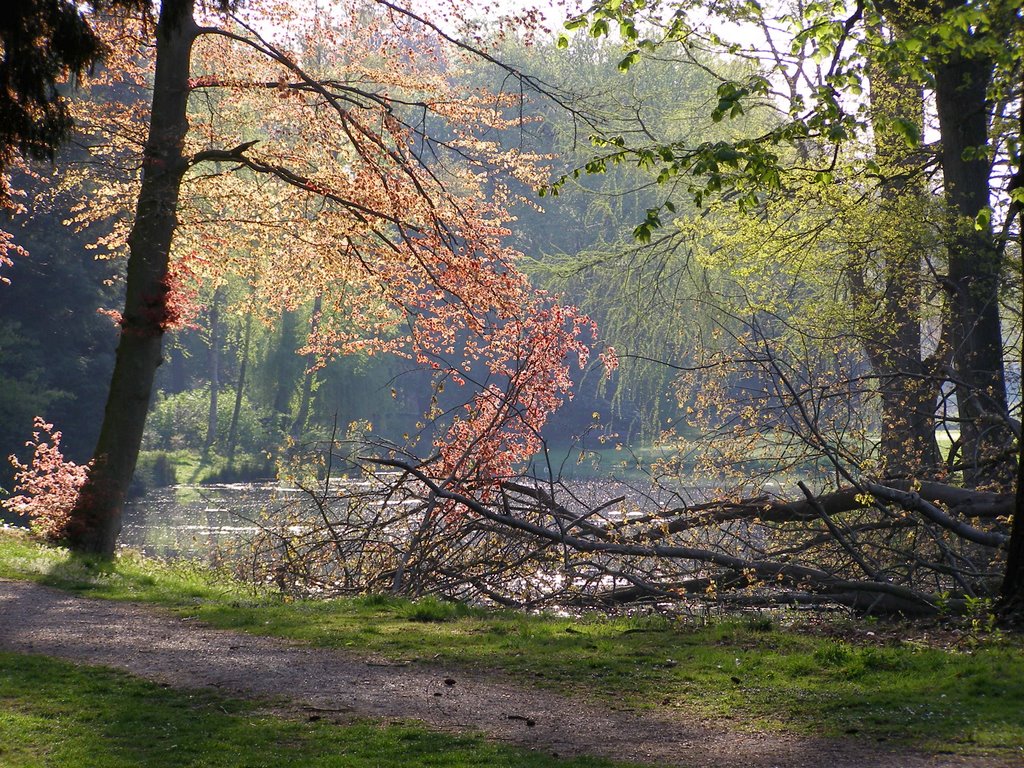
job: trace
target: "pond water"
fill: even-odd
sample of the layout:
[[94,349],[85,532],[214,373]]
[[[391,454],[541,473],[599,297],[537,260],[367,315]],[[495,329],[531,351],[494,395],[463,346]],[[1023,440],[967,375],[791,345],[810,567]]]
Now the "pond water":
[[[273,523],[282,509],[308,506],[311,513],[316,512],[306,491],[282,486],[275,482],[200,485],[181,485],[152,489],[143,496],[126,504],[120,541],[122,545],[156,557],[208,561],[223,561],[224,557],[245,556],[247,545],[261,530],[261,525]],[[677,506],[707,499],[707,490],[694,487],[679,488],[675,491],[643,491],[637,488],[608,480],[574,481],[558,495],[561,503],[580,508],[600,506],[613,499],[628,499],[605,510],[610,516],[643,514],[660,505]],[[343,485],[360,485],[366,481],[342,480]]]
[[271,511],[304,497],[304,492],[298,489],[281,487],[275,483],[237,483],[233,484],[179,485],[154,489],[126,504],[120,541],[122,545],[156,557],[179,559],[211,560],[230,550],[237,550],[258,533],[260,523]]
[[[296,594],[333,594],[392,589],[401,577],[410,589],[442,589],[460,598],[486,602],[499,598],[532,602],[563,598],[567,591],[579,595],[630,587],[629,580],[605,569],[589,556],[553,562],[521,560],[515,535],[496,542],[471,524],[456,529],[458,546],[448,546],[445,531],[430,533],[422,550],[416,549],[424,519],[422,498],[396,495],[389,477],[333,480],[327,493],[318,488],[321,507],[309,492],[272,483],[177,486],[155,489],[125,506],[121,545],[163,559],[190,560],[228,569],[243,578],[277,585]],[[572,481],[556,488],[556,500],[588,523],[650,515],[653,511],[707,500],[708,488],[678,486],[673,490],[644,488],[609,480]],[[404,569],[411,551],[429,552],[433,570]],[[718,546],[716,529],[710,529],[708,546]],[[699,565],[689,575],[699,577],[704,573]],[[471,581],[452,574],[474,574]],[[640,558],[638,567],[649,568]]]

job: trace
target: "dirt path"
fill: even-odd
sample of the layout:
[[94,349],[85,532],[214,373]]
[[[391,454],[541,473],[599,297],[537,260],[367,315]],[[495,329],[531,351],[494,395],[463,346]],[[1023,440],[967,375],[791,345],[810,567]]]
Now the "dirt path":
[[158,682],[186,688],[214,687],[228,695],[269,699],[289,709],[339,720],[355,717],[421,721],[431,727],[450,732],[478,730],[493,739],[562,756],[589,754],[692,768],[799,768],[890,768],[947,767],[998,768],[1022,763],[981,758],[885,751],[877,745],[729,731],[722,727],[589,705],[552,693],[518,686],[506,679],[441,667],[379,664],[335,651],[308,648],[273,639],[217,630],[143,606],[82,598],[29,583],[0,581],[0,649],[46,655],[119,669]]

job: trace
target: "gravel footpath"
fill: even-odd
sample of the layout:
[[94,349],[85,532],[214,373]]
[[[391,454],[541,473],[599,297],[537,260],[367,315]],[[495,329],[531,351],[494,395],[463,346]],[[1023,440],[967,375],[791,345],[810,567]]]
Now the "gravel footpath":
[[390,721],[415,720],[445,732],[479,731],[494,740],[562,756],[590,754],[627,760],[693,768],[954,768],[1022,768],[1024,758],[939,755],[885,749],[885,745],[851,740],[837,741],[731,730],[728,724],[690,721],[681,716],[634,712],[584,703],[557,694],[515,684],[507,676],[479,674],[438,666],[379,663],[338,651],[309,648],[285,641],[214,629],[147,606],[83,598],[30,583],[0,580],[0,649],[49,656],[119,669],[156,682],[183,688],[214,688],[228,695],[268,701],[275,709],[337,721],[367,717]]

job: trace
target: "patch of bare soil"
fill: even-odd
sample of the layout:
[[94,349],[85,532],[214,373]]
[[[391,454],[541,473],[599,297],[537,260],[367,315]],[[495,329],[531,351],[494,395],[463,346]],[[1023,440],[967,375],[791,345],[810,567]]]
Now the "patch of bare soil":
[[340,722],[354,718],[377,718],[386,722],[417,720],[432,728],[450,732],[478,731],[495,740],[560,756],[590,754],[640,762],[696,768],[816,768],[1021,767],[1020,758],[1000,760],[982,756],[940,755],[891,750],[880,744],[734,731],[720,723],[697,722],[667,713],[654,714],[615,710],[515,684],[506,678],[438,666],[381,664],[341,652],[305,647],[283,641],[212,629],[145,606],[86,599],[29,583],[0,581],[0,649],[45,655],[119,669],[159,683],[186,688],[212,687],[228,695],[264,700],[290,711]]

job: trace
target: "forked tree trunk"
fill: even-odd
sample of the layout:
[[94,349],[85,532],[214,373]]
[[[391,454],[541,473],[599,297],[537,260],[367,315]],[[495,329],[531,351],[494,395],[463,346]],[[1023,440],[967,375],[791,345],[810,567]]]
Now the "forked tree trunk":
[[156,31],[156,65],[149,133],[144,151],[141,188],[129,241],[125,305],[115,363],[104,418],[89,475],[72,512],[67,541],[74,550],[111,557],[121,526],[122,508],[139,454],[155,373],[161,361],[163,335],[168,321],[168,268],[171,245],[177,223],[176,213],[181,182],[187,166],[183,151],[188,128],[187,111],[191,50],[199,29],[193,19],[194,0],[162,0]]

